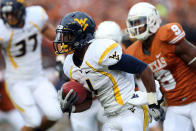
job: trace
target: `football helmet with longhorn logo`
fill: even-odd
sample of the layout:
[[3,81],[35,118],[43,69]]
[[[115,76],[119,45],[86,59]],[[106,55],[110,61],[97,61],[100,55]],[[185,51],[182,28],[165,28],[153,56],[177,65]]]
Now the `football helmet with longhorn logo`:
[[6,23],[10,25],[12,27],[20,27],[18,26],[22,23],[20,22],[24,22],[26,14],[25,5],[25,0],[2,0],[1,2],[1,6],[0,10],[1,14],[1,18],[3,19],[4,23]]
[[96,25],[94,21],[89,15],[82,12],[80,12],[76,11],[78,12],[73,12],[69,13],[66,15],[64,17],[56,28],[56,38],[53,42],[53,46],[56,54],[61,54],[65,53],[68,54],[72,54],[76,49],[80,49],[89,44],[91,43],[89,41],[93,39],[93,37],[95,30]]

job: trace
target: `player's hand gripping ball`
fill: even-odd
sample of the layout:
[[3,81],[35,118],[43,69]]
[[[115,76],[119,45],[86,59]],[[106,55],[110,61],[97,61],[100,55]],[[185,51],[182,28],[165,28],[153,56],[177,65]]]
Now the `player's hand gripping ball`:
[[81,104],[86,98],[87,96],[87,92],[85,88],[84,89],[83,85],[78,82],[74,81],[71,81],[64,83],[61,88],[63,88],[65,97],[69,92],[72,88],[74,93],[75,91],[77,95],[78,96],[79,96],[77,100],[74,104],[75,105]]

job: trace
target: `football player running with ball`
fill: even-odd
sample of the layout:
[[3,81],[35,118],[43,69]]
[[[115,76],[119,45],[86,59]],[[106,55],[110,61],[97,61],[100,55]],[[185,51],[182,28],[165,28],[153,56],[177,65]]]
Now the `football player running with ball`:
[[48,16],[42,7],[36,6],[25,7],[24,0],[2,0],[0,10],[1,14],[0,25],[1,28],[0,33],[0,46],[2,50],[6,65],[5,74],[6,85],[6,89],[11,99],[15,106],[20,112],[24,118],[25,126],[20,130],[25,131],[31,131],[39,127],[40,129],[44,130],[52,126],[57,120],[61,118],[62,114],[59,103],[57,97],[57,93],[54,87],[51,82],[44,77],[43,73],[41,57],[41,44],[42,38],[41,33],[52,41],[55,37],[55,29],[47,22]]
[[[66,97],[62,88],[59,92],[59,99],[61,106],[62,112],[80,112],[90,108],[92,101],[92,92],[96,95],[104,109],[104,112],[107,117],[107,121],[103,126],[103,131],[142,131],[147,130],[148,116],[147,107],[135,106],[128,102],[129,100],[138,97],[142,100],[143,104],[148,104],[150,114],[157,120],[161,118],[163,111],[158,104],[155,89],[155,85],[153,75],[151,69],[144,63],[131,56],[123,54],[121,46],[114,41],[109,39],[94,39],[94,34],[96,25],[93,19],[88,14],[81,12],[71,12],[64,16],[56,29],[56,38],[54,42],[54,48],[58,54],[66,53],[68,54],[64,62],[64,72],[66,76],[81,83],[89,92],[86,100],[82,104],[74,105],[74,101],[78,98],[76,93],[72,90],[70,90]],[[134,90],[135,86],[133,77],[131,73],[136,74],[136,73],[140,74],[143,81],[147,89],[147,93],[143,92],[141,96],[139,92],[136,94]]]
[[[161,21],[159,14],[157,10],[154,6],[150,4],[145,2],[141,2],[134,5],[130,10],[128,14],[127,23],[127,28],[131,38],[139,39],[127,49],[127,53],[139,59],[148,64],[152,71],[156,80],[158,80],[161,86],[162,93],[164,94],[168,106],[166,116],[163,127],[164,131],[191,131],[196,128],[196,69],[196,47],[189,42],[185,38],[185,33],[179,23],[169,23],[160,27]],[[191,121],[192,125],[189,125]]]

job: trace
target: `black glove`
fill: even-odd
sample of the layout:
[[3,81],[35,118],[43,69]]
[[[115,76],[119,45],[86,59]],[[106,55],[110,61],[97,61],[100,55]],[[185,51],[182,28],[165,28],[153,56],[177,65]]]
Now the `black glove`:
[[58,99],[60,103],[61,109],[63,113],[68,112],[69,114],[69,118],[71,114],[71,112],[74,112],[75,110],[75,106],[73,104],[78,100],[79,96],[77,96],[77,93],[73,91],[73,90],[72,88],[66,96],[65,95],[62,87],[61,90],[58,91]]
[[149,114],[157,121],[161,120],[162,122],[164,120],[165,116],[164,109],[158,104],[159,105],[153,104],[147,106],[149,106]]

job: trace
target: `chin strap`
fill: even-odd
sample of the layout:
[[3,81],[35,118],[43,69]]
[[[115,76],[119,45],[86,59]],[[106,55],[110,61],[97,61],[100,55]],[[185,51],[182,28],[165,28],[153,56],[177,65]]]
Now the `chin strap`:
[[78,43],[81,45],[77,47],[81,48],[85,46],[85,45],[89,45],[90,44],[89,40],[90,41],[95,38],[93,36],[91,33],[88,33],[84,39],[81,39]]

